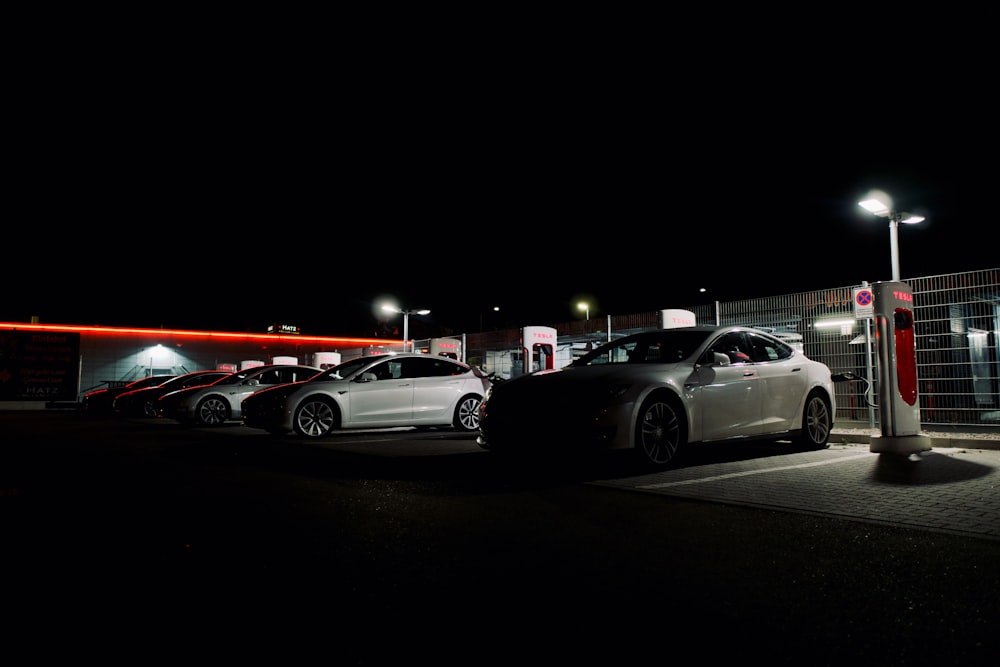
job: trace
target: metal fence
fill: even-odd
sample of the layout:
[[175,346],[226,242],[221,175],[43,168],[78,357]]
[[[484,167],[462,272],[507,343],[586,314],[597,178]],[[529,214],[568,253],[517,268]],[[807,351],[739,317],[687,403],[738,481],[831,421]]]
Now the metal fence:
[[[1000,427],[1000,268],[904,280],[913,292],[917,361],[921,425]],[[870,388],[862,381],[837,384],[837,422],[862,422],[874,427],[880,423],[877,404],[879,378],[872,319],[855,319],[853,296],[860,285],[737,301],[681,307],[694,313],[699,324],[750,325],[797,337],[807,355],[828,365],[833,372],[850,372],[868,380]],[[559,349],[582,349],[631,332],[659,327],[660,311],[545,325],[556,329]],[[520,363],[520,329],[465,334],[465,359],[504,376],[503,360]]]

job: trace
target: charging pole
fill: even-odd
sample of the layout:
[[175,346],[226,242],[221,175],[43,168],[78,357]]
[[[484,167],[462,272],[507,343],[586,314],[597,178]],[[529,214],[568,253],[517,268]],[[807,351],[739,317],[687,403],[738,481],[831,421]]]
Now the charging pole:
[[920,433],[920,422],[912,291],[908,283],[894,282],[878,282],[873,285],[875,328],[879,370],[879,397],[881,436],[871,438],[869,451],[876,453],[910,454],[931,449],[930,438]]

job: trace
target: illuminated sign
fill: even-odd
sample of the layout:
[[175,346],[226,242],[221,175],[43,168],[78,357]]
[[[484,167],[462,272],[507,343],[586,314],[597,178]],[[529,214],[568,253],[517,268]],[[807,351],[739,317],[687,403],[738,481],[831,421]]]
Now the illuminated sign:
[[278,323],[268,326],[268,333],[275,334],[299,334],[300,331],[298,326],[286,324],[276,324]]

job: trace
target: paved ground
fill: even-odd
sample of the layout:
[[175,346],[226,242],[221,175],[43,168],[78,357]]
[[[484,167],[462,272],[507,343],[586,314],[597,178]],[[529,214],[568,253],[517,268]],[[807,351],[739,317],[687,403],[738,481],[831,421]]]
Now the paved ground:
[[837,431],[829,449],[676,469],[644,476],[600,481],[594,483],[622,489],[738,505],[782,510],[1000,540],[1000,440],[973,435],[931,434],[932,450],[909,456],[871,453],[866,433]]

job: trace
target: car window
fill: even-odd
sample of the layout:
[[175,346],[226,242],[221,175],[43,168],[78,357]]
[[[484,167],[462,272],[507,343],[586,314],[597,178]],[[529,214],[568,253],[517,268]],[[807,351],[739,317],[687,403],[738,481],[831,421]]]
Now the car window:
[[708,333],[703,330],[679,330],[660,331],[633,335],[605,344],[586,354],[575,361],[573,365],[594,365],[612,363],[675,363],[690,357],[704,341]]
[[275,369],[276,377],[275,384],[281,384],[294,382],[304,380],[313,376],[316,372],[305,369],[296,367],[288,367],[286,368]]
[[261,384],[276,384],[280,382],[280,378],[278,369],[270,369],[272,370],[265,371],[250,379],[256,379]]
[[425,358],[409,358],[402,360],[402,377],[407,378],[432,377],[444,377],[463,374],[467,369],[442,357],[429,356]]
[[774,361],[787,358],[792,355],[793,348],[785,343],[756,334],[750,333],[748,336],[753,350],[752,357],[755,362],[761,362]]
[[742,332],[737,332],[728,333],[714,341],[708,349],[711,352],[718,352],[726,355],[732,364],[748,363],[753,361],[753,350],[746,339],[746,335]]
[[398,361],[384,360],[368,369],[365,373],[371,373],[375,375],[377,380],[391,380],[400,377],[401,369]]
[[358,369],[371,363],[371,357],[360,357],[340,363],[315,376],[315,381],[334,380],[343,379],[357,371]]
[[185,387],[198,386],[209,383],[215,380],[225,376],[225,374],[220,375],[210,374],[203,374],[205,375],[193,376],[187,379],[179,386]]

